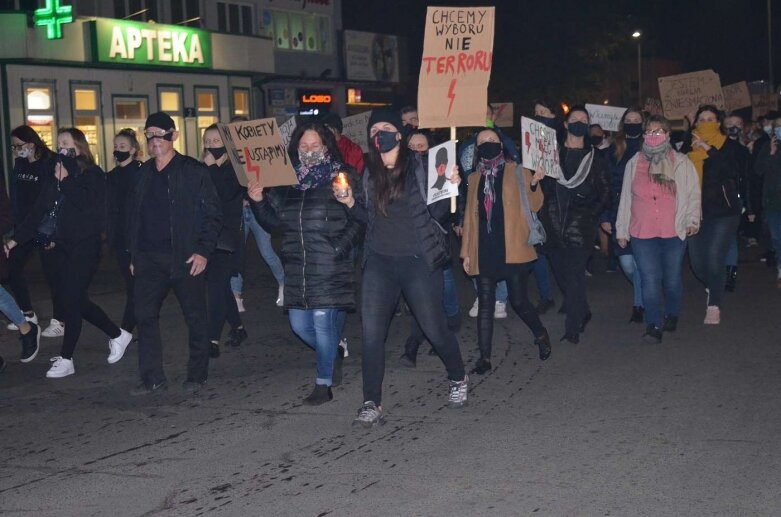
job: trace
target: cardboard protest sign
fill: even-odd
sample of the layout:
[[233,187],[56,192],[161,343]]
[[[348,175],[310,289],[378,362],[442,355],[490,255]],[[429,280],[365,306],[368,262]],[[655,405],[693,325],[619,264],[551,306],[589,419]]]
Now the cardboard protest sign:
[[663,111],[661,101],[660,99],[652,98],[650,97],[646,99],[643,109],[645,111],[651,115],[663,115]]
[[522,147],[521,151],[523,167],[536,171],[540,166],[544,169],[546,176],[558,177],[559,159],[558,146],[555,130],[545,125],[527,117],[521,117]]
[[770,112],[778,109],[778,95],[774,93],[767,94],[751,94],[752,104],[752,115],[755,121],[758,117],[766,115]]
[[369,153],[368,144],[367,125],[372,112],[370,111],[343,118],[342,121],[343,126],[342,135],[347,137],[356,144],[360,146],[364,153]]
[[427,204],[431,204],[438,201],[458,196],[458,185],[454,184],[449,181],[456,165],[455,141],[451,140],[429,149],[428,156],[428,181]]
[[724,99],[719,76],[711,69],[701,71],[658,78],[658,84],[665,116],[669,119],[682,119],[686,114],[696,111],[700,105],[707,104],[715,105],[718,109],[724,109]]
[[492,65],[495,11],[494,7],[438,7],[429,6],[426,13],[425,36],[418,91],[418,114],[421,128],[485,126],[487,105],[487,90]]
[[514,123],[514,119],[513,110],[514,106],[512,102],[503,102],[499,103],[489,103],[493,109],[494,117],[494,122],[496,127],[512,127]]
[[257,181],[264,187],[299,184],[287,152],[287,147],[283,142],[275,118],[269,118],[249,121],[218,125],[224,143],[240,184],[245,187],[250,180]]
[[296,116],[290,118],[279,126],[279,130],[282,141],[286,147],[289,145],[290,139],[297,125]]
[[724,98],[725,108],[727,112],[730,112],[739,109],[752,106],[751,97],[746,80],[722,87]]
[[591,104],[586,104],[585,106],[589,116],[591,124],[598,124],[603,130],[610,131],[617,131],[620,123],[627,108],[603,105]]

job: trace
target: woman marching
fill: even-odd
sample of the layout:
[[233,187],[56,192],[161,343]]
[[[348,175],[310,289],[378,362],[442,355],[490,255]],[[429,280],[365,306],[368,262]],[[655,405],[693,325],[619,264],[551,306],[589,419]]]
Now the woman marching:
[[540,171],[532,177],[531,172],[505,157],[499,135],[490,128],[479,132],[476,137],[477,161],[476,170],[469,177],[461,252],[464,270],[469,275],[478,275],[478,343],[481,355],[471,373],[482,374],[492,370],[491,357],[496,281],[506,279],[510,305],[533,333],[541,361],[547,360],[551,353],[550,340],[535,308],[528,299],[527,286],[532,264],[537,258],[533,244],[529,244],[531,213],[539,210],[543,200],[538,184],[544,173]]
[[[15,238],[6,244],[7,249],[13,249],[17,244],[22,245],[33,239],[51,239],[55,246],[58,286],[54,289],[61,298],[65,317],[65,333],[60,356],[52,358],[52,365],[45,375],[50,378],[60,378],[75,374],[73,354],[81,332],[83,318],[109,335],[109,365],[121,360],[132,338],[132,334],[116,326],[108,317],[103,310],[89,299],[87,290],[99,264],[101,236],[105,221],[106,182],[104,172],[96,165],[84,133],[75,127],[60,130],[57,139],[60,154],[55,169],[55,181],[49,183],[38,199],[33,209],[17,230]],[[51,229],[51,233],[41,233],[44,226]],[[49,224],[40,223],[48,218]]]
[[[385,368],[385,344],[388,327],[401,293],[404,297],[427,338],[445,365],[449,380],[448,406],[459,409],[467,402],[467,378],[456,337],[448,328],[445,313],[442,307],[443,287],[442,267],[450,260],[446,232],[437,219],[448,215],[449,201],[445,200],[426,206],[427,177],[420,160],[402,142],[402,122],[397,112],[382,108],[373,111],[367,126],[370,150],[362,184],[356,186],[356,197],[350,189],[347,196],[340,199],[349,209],[352,217],[367,224],[362,291],[363,350],[362,365],[364,402],[354,423],[368,427],[385,422],[382,404],[382,386]],[[449,181],[458,184],[460,179],[456,169]]]
[[320,123],[306,123],[297,127],[290,140],[289,153],[299,184],[291,187],[277,187],[264,194],[261,184],[251,183],[248,189],[251,207],[258,222],[268,231],[278,229],[283,232],[282,257],[285,270],[284,302],[293,332],[317,353],[317,372],[313,392],[302,401],[308,405],[320,405],[333,399],[332,386],[340,385],[342,357],[338,350],[347,311],[354,309],[355,301],[352,251],[363,232],[363,225],[349,216],[348,211],[334,196],[332,182],[339,172],[348,172],[343,164],[332,132]]
[[651,116],[646,125],[642,149],[627,164],[622,187],[615,228],[617,243],[624,250],[630,242],[641,280],[646,331],[642,338],[647,342],[661,343],[663,332],[676,331],[681,305],[682,289],[681,271],[686,239],[697,233],[700,223],[700,189],[694,166],[686,156],[674,151],[670,143],[670,124],[662,116]]

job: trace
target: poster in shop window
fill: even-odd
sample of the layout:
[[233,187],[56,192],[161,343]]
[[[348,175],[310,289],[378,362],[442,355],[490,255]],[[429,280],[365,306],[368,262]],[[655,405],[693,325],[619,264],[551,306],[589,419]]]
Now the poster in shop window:
[[456,197],[458,196],[458,185],[450,182],[456,164],[455,141],[451,140],[437,146],[430,148],[428,152],[428,179],[427,204],[431,204],[441,200]]
[[426,14],[424,44],[418,90],[418,113],[421,128],[484,126],[488,104],[487,91],[492,67],[495,7],[438,7],[429,6]]
[[557,138],[555,130],[530,118],[521,117],[522,144],[521,152],[523,167],[535,171],[541,167],[545,172],[546,176],[559,177],[559,158]]
[[217,125],[240,184],[247,187],[249,181],[257,181],[264,187],[269,187],[299,184],[287,152],[287,147],[283,142],[279,128],[274,118],[268,118]]

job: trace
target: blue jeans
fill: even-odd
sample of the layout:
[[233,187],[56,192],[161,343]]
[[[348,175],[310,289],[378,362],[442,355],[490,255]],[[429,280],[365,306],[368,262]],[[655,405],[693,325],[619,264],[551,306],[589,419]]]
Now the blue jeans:
[[[281,261],[272,247],[270,235],[258,223],[249,207],[244,207],[243,211],[244,223],[244,238],[247,239],[249,232],[253,234],[256,244],[261,255],[269,267],[273,276],[280,285],[284,284],[284,270]],[[239,274],[231,279],[231,289],[235,294],[239,294],[243,292],[243,276]]]
[[292,330],[300,339],[317,353],[317,373],[316,384],[321,385],[331,386],[334,365],[336,357],[338,344],[340,342],[346,316],[346,311],[338,309],[289,309],[289,319]]
[[[552,300],[549,272],[549,263],[547,257],[538,251],[537,255],[538,259],[532,263],[532,270],[537,286],[540,300]],[[497,296],[499,296],[498,289],[497,290]],[[505,285],[505,293],[506,291],[506,283]]]
[[738,238],[732,240],[729,247],[726,258],[726,262],[725,266],[732,266],[736,267],[738,264]]
[[14,324],[19,328],[25,321],[24,314],[10,293],[4,288],[0,286],[0,311]]
[[[642,287],[641,276],[638,269],[635,257],[631,254],[621,255],[617,257],[622,270],[633,285],[634,296],[633,307],[644,307],[644,303],[642,293]],[[634,243],[636,238],[631,241]]]
[[[641,279],[642,293],[646,324],[661,328],[663,314],[678,317],[680,310],[683,287],[682,280],[682,262],[687,243],[677,237],[644,239],[632,238],[632,247],[633,253]],[[665,309],[662,313],[662,293],[664,297]]]
[[[777,254],[781,252],[781,212],[767,211],[766,213],[766,217],[773,247]],[[781,274],[781,264],[780,262],[778,269]]]
[[443,269],[444,289],[443,307],[447,316],[452,317],[456,316],[460,311],[459,301],[456,289],[456,282],[452,268]]

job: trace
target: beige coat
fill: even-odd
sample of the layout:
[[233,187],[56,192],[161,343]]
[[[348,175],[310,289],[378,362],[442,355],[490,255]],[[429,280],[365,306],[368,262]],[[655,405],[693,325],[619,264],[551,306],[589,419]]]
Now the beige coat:
[[[515,172],[516,164],[511,161],[506,161],[502,186],[502,198],[503,202],[506,258],[506,263],[511,264],[529,263],[537,259],[534,247],[528,244],[528,240],[530,232],[526,218],[523,213],[523,208],[517,178]],[[479,275],[478,247],[479,243],[479,222],[478,191],[480,180],[480,172],[473,172],[469,177],[463,232],[461,252],[461,258],[469,258],[470,262],[469,273],[473,275]],[[543,201],[542,189],[538,185],[533,192],[530,185],[533,174],[529,169],[522,169],[523,177],[531,211],[536,212],[541,208]]]

